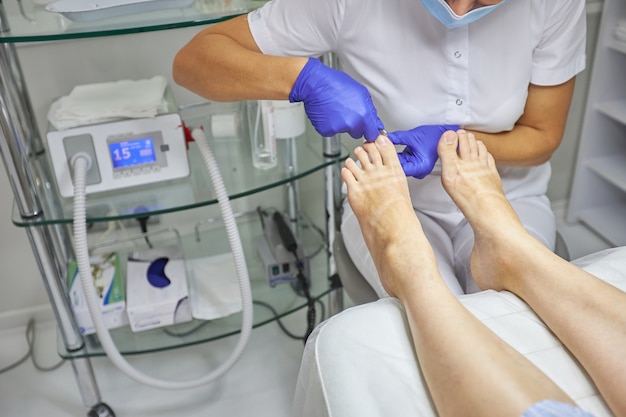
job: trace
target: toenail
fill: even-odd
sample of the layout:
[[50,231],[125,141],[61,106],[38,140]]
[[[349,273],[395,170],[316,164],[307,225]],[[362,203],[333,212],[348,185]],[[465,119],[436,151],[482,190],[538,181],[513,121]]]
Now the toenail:
[[455,142],[456,140],[456,134],[453,132],[449,131],[444,133],[444,142],[450,144]]

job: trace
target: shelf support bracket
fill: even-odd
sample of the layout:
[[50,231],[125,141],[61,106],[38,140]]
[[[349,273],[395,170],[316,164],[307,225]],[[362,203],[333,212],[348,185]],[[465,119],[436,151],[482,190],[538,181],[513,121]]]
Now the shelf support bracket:
[[[340,229],[341,217],[341,185],[340,166],[338,161],[329,165],[324,169],[325,195],[326,227],[326,240],[328,271],[331,289],[328,302],[329,306],[329,315],[333,315],[344,309],[343,290],[336,277],[337,272],[333,247],[333,243],[337,233]],[[323,154],[325,158],[336,159],[341,155],[341,144],[339,135],[323,138]],[[338,63],[334,53],[327,53],[321,57],[322,62],[326,65],[332,68],[338,68]]]
[[[45,188],[50,186],[41,175],[44,169],[38,158],[44,156],[44,148],[37,130],[36,121],[15,47],[13,43],[0,43],[0,152],[20,217],[26,220],[33,220],[33,225],[25,229],[33,251],[66,348],[70,352],[76,352],[84,348],[84,342],[76,324],[68,300],[64,278],[65,266],[61,265],[59,259],[68,259],[69,244],[64,226],[36,224],[43,214],[39,193],[46,194]],[[85,358],[75,358],[71,360],[84,405],[90,407],[100,404],[100,396],[89,360]],[[0,3],[0,32],[5,32],[9,30],[2,3]],[[53,211],[59,203],[52,200],[50,206]]]

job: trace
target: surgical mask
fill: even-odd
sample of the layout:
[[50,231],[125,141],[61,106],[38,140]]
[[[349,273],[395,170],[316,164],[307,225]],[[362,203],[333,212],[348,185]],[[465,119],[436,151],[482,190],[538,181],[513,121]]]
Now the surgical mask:
[[421,0],[425,8],[435,17],[448,28],[453,28],[471,23],[479,19],[492,11],[497,7],[508,0],[502,0],[500,3],[488,6],[484,6],[470,11],[462,16],[457,15],[444,0]]

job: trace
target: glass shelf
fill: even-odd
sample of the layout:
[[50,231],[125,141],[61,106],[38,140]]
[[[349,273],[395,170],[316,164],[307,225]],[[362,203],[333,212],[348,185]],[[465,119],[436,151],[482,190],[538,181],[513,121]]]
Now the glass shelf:
[[[128,325],[111,330],[112,337],[122,354],[138,354],[165,350],[202,343],[237,334],[241,328],[241,312],[226,317],[210,321],[194,320],[190,322],[133,333]],[[248,266],[254,303],[254,328],[274,321],[306,306],[306,299],[295,292],[290,283],[281,283],[271,287],[256,253],[253,242],[255,237],[263,234],[261,224],[256,214],[238,217],[237,222]],[[323,234],[301,216],[299,234],[300,240],[310,258],[311,284],[310,290],[311,296],[318,300],[330,291],[328,280],[326,253]],[[230,252],[226,235],[221,222],[217,227],[209,228],[210,224],[199,224],[199,235],[181,236],[184,256],[187,261],[197,258]],[[57,343],[59,354],[65,358],[70,358],[105,355],[95,335],[85,336],[85,348],[77,352],[67,352],[60,336]],[[304,336],[307,321],[303,320],[301,328],[291,328],[292,333]],[[166,240],[151,243],[156,246],[172,244]],[[321,315],[320,303],[316,303],[316,311],[319,322]],[[275,312],[266,306],[271,305]]]
[[[191,142],[188,154],[192,174],[187,178],[109,192],[91,194],[87,196],[87,222],[103,222],[163,214],[205,206],[217,203],[210,177],[195,143]],[[328,158],[323,156],[321,139],[311,128],[307,130],[314,133],[303,135],[295,139],[297,154],[296,170],[290,173],[285,164],[287,150],[284,141],[278,139],[278,166],[268,170],[255,169],[252,164],[249,138],[246,128],[242,128],[239,137],[217,139],[207,136],[208,140],[217,162],[230,198],[235,199],[257,193],[292,181],[306,176],[324,167],[344,160],[348,155],[348,149],[342,148],[341,154],[334,158]],[[58,197],[54,176],[50,171],[50,165],[45,154],[34,157],[32,163],[38,173],[39,192],[43,214],[35,219],[22,218],[16,204],[14,204],[12,220],[15,225],[25,227],[71,223],[73,219],[73,202],[71,198]],[[224,106],[224,103],[207,103],[190,111],[180,111],[189,127],[209,126],[210,106]],[[238,103],[229,103],[234,107]],[[197,115],[204,112],[204,116]],[[136,211],[139,206],[142,210]]]
[[196,0],[190,7],[146,12],[85,22],[74,22],[59,14],[46,11],[44,6],[34,4],[31,0],[4,0],[0,5],[0,9],[4,8],[4,14],[0,20],[9,29],[0,33],[0,43],[33,42],[95,37],[117,35],[179,28],[216,23],[247,12],[263,5],[268,0],[240,0],[237,7],[223,11],[211,7],[209,0]]

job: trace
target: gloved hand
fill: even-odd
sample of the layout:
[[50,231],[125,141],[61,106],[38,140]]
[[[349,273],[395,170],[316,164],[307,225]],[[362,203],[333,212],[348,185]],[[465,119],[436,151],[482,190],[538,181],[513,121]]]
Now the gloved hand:
[[461,128],[457,125],[423,125],[407,131],[399,131],[388,133],[388,137],[393,144],[400,145],[406,145],[406,147],[399,155],[400,162],[406,175],[422,179],[427,175],[431,173],[438,158],[437,147],[440,138],[446,130],[451,130],[455,131]]
[[379,118],[368,90],[345,73],[330,68],[321,63],[318,59],[310,58],[296,80],[289,97],[290,102],[303,102],[307,115],[317,132],[326,137],[341,133],[347,133],[355,139],[364,136],[367,141],[374,141],[379,134],[379,130],[384,128],[383,123]]

